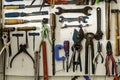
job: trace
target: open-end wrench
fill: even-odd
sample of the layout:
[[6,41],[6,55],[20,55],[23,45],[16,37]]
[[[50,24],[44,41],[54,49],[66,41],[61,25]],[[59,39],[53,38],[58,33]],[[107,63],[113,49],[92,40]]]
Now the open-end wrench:
[[62,16],[59,17],[59,22],[69,21],[67,22],[78,21],[80,24],[81,20],[83,23],[87,23],[86,19],[90,19],[89,18],[88,16],[80,16],[76,18],[66,18]]
[[58,12],[54,12],[58,15],[59,15],[63,13],[82,13],[88,16],[92,15],[89,13],[89,10],[92,10],[92,7],[88,6],[85,7],[81,9],[63,9],[60,7],[55,8],[58,9]]

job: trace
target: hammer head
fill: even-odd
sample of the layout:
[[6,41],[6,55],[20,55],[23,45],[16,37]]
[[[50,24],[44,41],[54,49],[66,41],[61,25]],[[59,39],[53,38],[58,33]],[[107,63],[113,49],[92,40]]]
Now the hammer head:
[[110,3],[111,1],[115,1],[113,2],[117,3],[117,0],[105,0],[105,2],[109,2]]
[[120,11],[119,9],[112,9],[111,12],[114,13],[119,13]]

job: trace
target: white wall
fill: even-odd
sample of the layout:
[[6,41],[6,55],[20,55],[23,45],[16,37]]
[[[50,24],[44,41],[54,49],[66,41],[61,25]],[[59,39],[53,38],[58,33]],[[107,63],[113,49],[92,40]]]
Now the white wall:
[[[23,53],[13,61],[13,66],[11,69],[8,65],[8,68],[6,68],[6,76],[7,80],[34,80],[33,74],[34,76],[34,71],[33,64],[29,57]],[[49,44],[47,41],[47,52],[49,64],[48,63],[49,68],[48,66],[49,77],[50,75],[49,80],[71,80],[72,77],[70,77],[76,75],[80,75],[82,76],[77,79],[81,80],[85,79],[82,77],[84,74],[84,68],[85,60],[84,62],[85,52],[85,48],[84,43],[85,45],[85,39],[82,43],[83,47],[83,49],[81,53],[82,59],[82,63],[83,71],[81,72],[80,73],[79,69],[75,72],[73,74],[72,69],[72,67],[68,73],[64,71],[56,72],[56,76],[52,76],[52,64],[51,60],[52,58],[51,54],[52,54],[50,49],[51,49]],[[97,24],[96,21],[96,9],[97,7],[101,7],[102,13],[102,25],[101,23],[103,34],[104,32],[103,40],[102,38],[101,42],[103,45],[103,54],[105,59],[106,51],[106,43],[107,41],[105,35],[105,4],[106,3],[102,2],[98,4],[95,4],[93,7],[92,5],[93,9],[91,12],[92,14],[89,18],[88,23],[92,25],[91,26],[86,28],[83,28],[85,33],[87,32],[91,32],[95,33],[96,31]],[[72,38],[71,34],[72,36],[74,29],[75,28],[61,29],[59,28],[66,23],[67,24],[79,24],[78,22],[68,23],[66,22],[62,24],[58,22],[59,17],[57,14],[57,18],[56,35],[56,44],[63,44],[64,39],[65,40],[69,40],[70,41],[70,45],[71,47],[73,43]],[[90,75],[90,79],[93,80],[113,80],[113,77],[106,77],[105,74],[104,64],[99,63],[97,66],[96,71],[96,75],[91,75],[91,72]],[[60,6],[64,8],[82,8],[85,6],[65,5],[58,5],[54,7],[54,9],[47,8],[43,8],[43,10],[47,10],[51,13],[52,12],[58,11],[56,9],[57,6]],[[113,52],[114,50],[115,39],[114,32],[115,34],[114,21],[114,16],[112,13],[111,19],[112,17],[111,24],[111,41],[113,45]],[[11,33],[11,38],[12,44],[11,42],[12,48],[12,58],[17,52],[17,42],[16,37],[12,37],[12,33],[17,33],[17,31]],[[39,8],[33,8],[29,9],[13,10],[4,10],[4,13],[11,12],[28,12],[39,11]],[[46,16],[37,16],[23,17],[22,19],[26,19],[30,20],[35,19],[41,19],[45,17],[49,18],[50,16],[48,15]],[[32,37],[29,37],[29,48],[27,49],[34,58],[34,52],[32,49]],[[29,26],[31,25],[39,27],[41,26],[41,23],[27,23],[29,24],[18,25],[14,25],[14,27],[25,26]],[[73,14],[67,13],[69,14],[61,14],[65,17],[74,17],[83,16],[83,14]],[[38,50],[41,37],[36,37],[36,50]],[[42,58],[40,60],[40,73],[41,77],[43,75]],[[62,63],[63,62],[57,62],[56,60],[56,66],[57,70],[61,69]],[[116,6],[116,4],[112,2],[112,8],[119,8],[120,0],[118,0],[118,4]],[[25,44],[25,36],[21,38],[20,39],[20,44]],[[4,1],[3,5],[4,4],[20,4],[17,2],[8,3]],[[97,43],[98,42],[94,40],[95,51],[96,53],[97,47],[96,49]],[[31,1],[24,1],[24,4],[29,5]],[[39,4],[40,3],[39,0],[37,0],[35,3],[35,4]],[[61,54],[59,55],[63,56],[64,55],[63,51],[60,51]],[[11,26],[7,25],[4,27],[13,27],[13,25]],[[41,27],[39,31],[38,29],[36,32],[40,32],[41,31]],[[70,51],[70,56],[72,55],[72,51]],[[50,30],[49,23],[48,25],[48,29]],[[25,35],[25,32],[21,32],[23,31],[19,32],[22,33]],[[17,19],[21,19],[22,18],[20,17]],[[117,59],[119,57],[116,57],[116,61]],[[79,30],[78,28],[75,29]],[[42,57],[42,52],[41,55]],[[21,3],[23,3],[22,1]]]

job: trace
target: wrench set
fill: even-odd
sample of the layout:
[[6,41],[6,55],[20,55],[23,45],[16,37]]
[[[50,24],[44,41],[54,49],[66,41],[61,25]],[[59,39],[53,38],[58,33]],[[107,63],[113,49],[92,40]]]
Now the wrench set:
[[[106,73],[100,75],[105,75],[107,76],[114,75],[114,80],[119,80],[120,71],[119,70],[120,65],[120,61],[117,62],[118,66],[117,68],[116,62],[115,60],[119,58],[120,53],[119,44],[120,46],[119,39],[120,39],[119,34],[119,14],[120,10],[118,9],[114,9],[110,10],[110,5],[111,1],[113,1],[117,4],[117,0],[47,0],[43,0],[40,5],[33,3],[40,2],[36,0],[31,1],[33,0],[25,1],[29,3],[30,4],[15,4],[19,2],[23,2],[26,0],[6,0],[2,2],[8,3],[2,6],[3,7],[2,11],[6,12],[2,14],[1,21],[1,27],[0,29],[1,33],[0,35],[1,39],[0,39],[3,45],[3,47],[0,52],[0,55],[4,54],[4,68],[5,66],[3,73],[4,73],[3,80],[6,80],[7,76],[6,71],[13,70],[14,66],[15,66],[14,62],[18,60],[14,58],[18,58],[21,53],[23,53],[28,56],[27,57],[31,59],[34,71],[34,80],[40,80],[41,72],[43,73],[44,80],[48,80],[50,75],[54,76],[57,74],[58,76],[62,71],[63,75],[68,74],[73,75],[70,73],[74,73],[77,74],[70,80],[77,80],[78,76],[76,75],[82,75],[86,80],[91,80],[88,76],[94,75],[94,77],[96,76],[97,72],[96,72],[100,57],[102,59],[100,63],[104,65]],[[111,35],[110,30],[110,20],[111,13],[115,13],[115,47],[115,51],[112,51],[112,39],[110,39]],[[96,11],[96,18],[95,23],[97,24],[95,29],[93,29],[93,32],[86,30],[96,25],[90,23],[89,21],[92,20],[92,11]],[[100,7],[93,7],[93,5],[99,5],[100,2],[104,2],[105,1],[105,13],[102,13],[102,8]],[[62,40],[58,40],[60,37],[59,31],[62,31],[63,29],[66,30],[66,31],[65,35],[61,35],[66,37],[66,39]],[[105,31],[101,30],[103,29],[102,22],[103,24],[102,15],[105,14],[106,20],[106,26]],[[102,44],[104,42],[103,39],[105,35],[106,32],[106,52],[102,52],[104,51]],[[67,38],[66,33],[67,35],[67,29],[73,29],[74,31],[70,33],[69,39]],[[113,69],[109,70],[109,59],[113,60],[112,61],[112,68]],[[72,6],[77,6],[73,8],[69,8],[70,4]],[[43,72],[41,68],[41,67],[42,64],[43,66]],[[57,69],[59,68],[57,67],[61,68],[61,64],[62,65],[62,69]],[[76,8],[79,6],[84,6],[82,7]],[[13,43],[16,43],[16,45],[13,45]],[[41,62],[41,59],[43,59],[43,62]],[[49,66],[53,69],[49,69]],[[64,6],[69,6],[65,8]],[[71,41],[70,39],[71,37],[72,39]],[[49,71],[51,72],[49,75],[49,72]],[[13,4],[10,3],[15,3]],[[71,15],[69,16],[66,15]],[[76,16],[73,15],[78,15]],[[19,65],[19,60],[18,63]],[[101,70],[103,69],[98,69]],[[62,64],[61,63],[62,60]]]

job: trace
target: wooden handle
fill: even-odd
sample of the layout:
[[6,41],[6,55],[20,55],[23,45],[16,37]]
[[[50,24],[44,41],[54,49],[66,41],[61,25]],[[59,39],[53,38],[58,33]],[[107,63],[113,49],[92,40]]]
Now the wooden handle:
[[42,43],[42,47],[43,59],[43,66],[44,70],[43,68],[44,74],[44,80],[48,80],[48,66],[47,63],[48,65],[47,60],[47,54],[46,50],[47,52],[46,47],[46,42],[44,40]]
[[24,23],[24,20],[22,19],[5,19],[5,24],[8,25],[20,24]]
[[15,31],[15,27],[6,27],[1,30],[4,32]]
[[119,32],[119,13],[117,11],[115,14],[115,33],[116,31],[115,38],[115,56],[119,56],[120,55],[119,52],[119,38],[118,40]]
[[56,17],[54,13],[51,13],[50,16],[50,25],[52,29],[56,27]]
[[19,6],[4,6],[4,9],[8,9],[6,10],[13,9],[19,9]]
[[36,27],[34,26],[27,26],[23,27],[19,27],[18,26],[17,31],[25,31],[36,30]]

